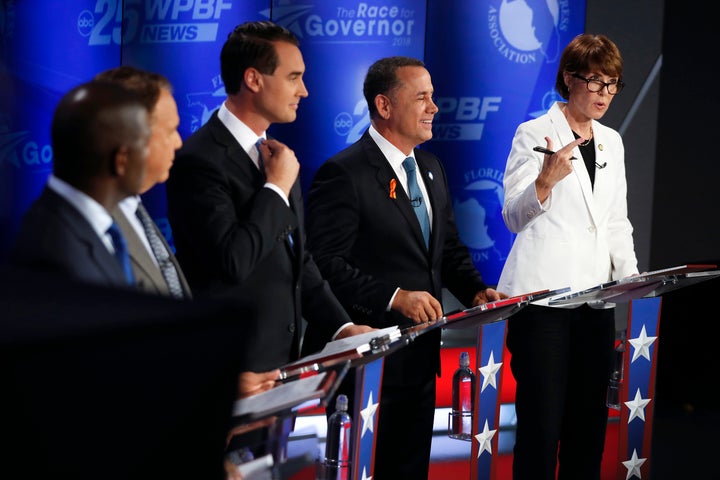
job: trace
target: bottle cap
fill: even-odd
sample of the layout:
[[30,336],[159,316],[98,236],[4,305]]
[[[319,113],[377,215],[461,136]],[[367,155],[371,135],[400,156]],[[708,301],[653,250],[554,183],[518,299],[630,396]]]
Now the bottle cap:
[[348,407],[348,399],[346,395],[344,394],[339,394],[336,400],[336,410],[339,411],[347,411]]
[[469,356],[468,352],[463,351],[460,355],[460,361],[459,359],[460,366],[464,367],[468,367],[470,364]]

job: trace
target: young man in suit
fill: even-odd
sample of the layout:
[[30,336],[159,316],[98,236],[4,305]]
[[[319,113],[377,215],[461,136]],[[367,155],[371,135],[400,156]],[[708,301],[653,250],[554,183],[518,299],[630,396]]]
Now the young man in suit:
[[[127,239],[132,268],[136,284],[141,290],[170,296],[179,299],[190,299],[192,295],[179,263],[164,237],[144,206],[138,194],[125,198],[111,214]],[[143,194],[156,185],[166,181],[177,150],[183,145],[178,129],[180,120],[170,81],[161,74],[146,71],[130,66],[121,66],[98,73],[95,79],[113,82],[137,94],[144,103],[150,114],[151,137],[149,143],[149,152],[146,164],[146,175],[139,194]]]
[[305,247],[304,213],[298,176],[300,163],[287,145],[265,134],[273,122],[294,122],[300,101],[309,95],[303,81],[305,66],[296,37],[288,30],[268,21],[239,24],[229,36],[221,51],[221,73],[227,95],[225,102],[200,129],[186,139],[176,158],[167,183],[168,211],[179,260],[196,296],[212,295],[227,298],[249,298],[256,309],[256,316],[238,320],[246,323],[249,336],[255,339],[247,348],[248,370],[266,372],[299,358],[304,317],[310,330],[317,330],[319,336],[328,340],[368,331],[368,327],[354,325],[331,291]]
[[115,243],[123,237],[109,228],[115,224],[110,214],[121,200],[129,196],[138,194],[144,180],[148,141],[150,134],[148,111],[137,97],[119,86],[93,80],[75,87],[63,96],[55,110],[51,130],[53,153],[53,172],[41,194],[24,215],[11,258],[12,263],[33,269],[60,272],[75,280],[110,286],[126,286],[132,282],[132,277],[116,256],[123,248]]
[[[438,157],[415,147],[432,138],[432,120],[438,109],[432,98],[433,88],[430,75],[421,61],[404,56],[380,59],[369,68],[364,84],[364,93],[369,109],[371,126],[357,142],[326,161],[317,172],[308,194],[308,243],[321,271],[355,322],[376,327],[396,325],[404,327],[436,320],[442,316],[441,291],[444,286],[468,307],[505,297],[483,282],[457,232],[444,169]],[[373,479],[427,479],[435,408],[435,380],[440,371],[440,329],[435,329],[385,359]],[[408,195],[408,175],[402,164],[406,162],[418,165],[412,174],[421,191]],[[426,218],[430,228],[424,233],[414,207]]]

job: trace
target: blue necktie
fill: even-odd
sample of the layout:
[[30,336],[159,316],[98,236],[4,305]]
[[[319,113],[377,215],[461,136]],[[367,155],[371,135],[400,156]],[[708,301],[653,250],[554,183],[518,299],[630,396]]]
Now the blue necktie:
[[414,158],[408,157],[403,161],[402,165],[407,174],[408,180],[408,195],[421,227],[426,246],[429,247],[430,229],[430,224],[427,209],[423,204],[423,197],[417,182],[416,173],[416,166]]
[[142,225],[152,251],[158,263],[159,268],[168,286],[170,292],[173,297],[179,299],[184,297],[182,286],[179,279],[179,275],[175,265],[170,258],[169,252],[160,238],[155,228],[155,224],[147,211],[140,202],[136,211],[136,215]]
[[117,224],[113,222],[107,231],[111,237],[115,252],[114,254],[117,260],[124,272],[128,283],[130,284],[134,284],[134,276],[132,272],[129,254],[126,242]]

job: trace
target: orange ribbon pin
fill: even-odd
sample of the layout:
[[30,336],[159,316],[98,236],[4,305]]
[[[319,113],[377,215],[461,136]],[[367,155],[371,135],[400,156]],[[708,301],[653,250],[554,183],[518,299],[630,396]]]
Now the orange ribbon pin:
[[397,185],[396,179],[392,178],[390,182],[389,187],[389,197],[392,199],[396,199],[396,183]]

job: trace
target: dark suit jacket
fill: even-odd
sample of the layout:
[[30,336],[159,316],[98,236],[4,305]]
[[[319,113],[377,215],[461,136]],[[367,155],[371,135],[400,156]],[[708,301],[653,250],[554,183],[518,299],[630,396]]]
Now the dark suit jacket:
[[10,263],[40,271],[59,272],[75,280],[102,285],[128,287],[125,275],[120,265],[88,222],[77,209],[61,196],[46,186],[38,198],[24,215],[10,259]]
[[[177,154],[166,188],[168,199],[168,215],[174,235],[177,256],[195,295],[247,296],[258,308],[257,318],[239,320],[246,322],[249,335],[256,340],[249,347],[251,370],[261,371],[275,368],[298,358],[304,317],[314,336],[328,340],[339,327],[350,320],[322,277],[314,261],[305,249],[304,215],[299,180],[290,192],[290,209],[277,193],[263,186],[264,179],[249,157],[218,118],[216,111],[207,123],[187,139]],[[294,249],[290,247],[288,236],[293,231]]]
[[[157,264],[153,260],[141,239],[121,209],[117,207],[111,214],[120,228],[127,242],[133,272],[136,284],[138,288],[149,293],[169,295],[169,286]],[[170,260],[176,267],[182,289],[186,299],[192,298],[190,289],[181,267],[167,242],[157,226],[153,223],[156,233],[168,251]],[[141,202],[138,208],[145,208]]]
[[[390,165],[367,131],[360,140],[328,160],[318,169],[307,197],[307,220],[309,246],[322,273],[355,322],[381,328],[393,325],[410,325],[412,321],[396,312],[387,312],[386,308],[396,288],[427,291],[439,299],[444,285],[463,303],[469,305],[474,295],[486,287],[472,262],[467,249],[459,240],[444,169],[436,156],[419,149],[415,153],[420,172],[427,189],[433,212],[432,230],[429,250],[425,247],[419,223],[407,196]],[[440,370],[439,356],[440,330],[436,329],[386,359],[383,381],[398,384],[421,384]],[[395,199],[390,197],[390,183],[394,178],[397,183]]]

